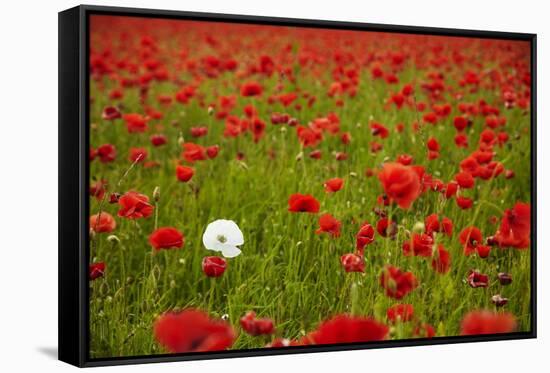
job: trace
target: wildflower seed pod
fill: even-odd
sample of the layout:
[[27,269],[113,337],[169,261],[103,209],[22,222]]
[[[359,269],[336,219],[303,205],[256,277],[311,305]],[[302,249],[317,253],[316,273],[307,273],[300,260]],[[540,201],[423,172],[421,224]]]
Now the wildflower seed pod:
[[160,187],[158,186],[157,185],[154,189],[153,194],[153,198],[155,202],[159,202],[160,198]]

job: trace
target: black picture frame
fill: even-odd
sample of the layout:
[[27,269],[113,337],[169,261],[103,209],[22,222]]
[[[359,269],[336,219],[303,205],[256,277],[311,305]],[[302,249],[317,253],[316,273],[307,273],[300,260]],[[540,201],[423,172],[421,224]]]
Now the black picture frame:
[[[83,367],[241,357],[380,348],[536,338],[537,323],[536,294],[536,208],[537,204],[536,183],[536,75],[536,34],[393,25],[302,19],[283,18],[130,8],[82,5],[60,12],[58,20],[59,93],[59,258],[58,286],[59,290],[58,338],[59,344],[59,360],[76,366]],[[332,345],[252,349],[246,350],[91,359],[89,355],[88,328],[89,315],[88,304],[88,265],[89,261],[88,232],[89,203],[88,198],[89,166],[88,162],[89,146],[89,90],[88,57],[89,17],[94,14],[160,18],[254,24],[387,32],[516,40],[529,41],[531,46],[531,167],[532,171],[531,184],[532,212],[531,221],[531,331],[466,337],[437,337],[430,339],[420,339]]]

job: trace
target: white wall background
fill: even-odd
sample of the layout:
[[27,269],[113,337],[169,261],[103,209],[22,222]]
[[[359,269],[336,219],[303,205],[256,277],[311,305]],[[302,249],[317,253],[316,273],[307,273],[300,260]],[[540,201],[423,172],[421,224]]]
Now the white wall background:
[[[29,1],[7,0],[2,3],[0,27],[0,329],[0,370],[4,372],[28,372],[72,371],[76,369],[56,360],[57,342],[57,12],[79,4],[75,1]],[[110,1],[88,1],[94,4],[319,19],[538,33],[538,124],[538,219],[539,223],[538,246],[538,292],[539,338],[535,340],[467,344],[252,358],[119,367],[109,369],[124,372],[222,372],[341,371],[374,372],[379,371],[424,372],[533,372],[547,369],[550,332],[548,298],[550,275],[548,224],[550,220],[550,172],[546,167],[550,164],[549,103],[550,24],[545,2],[528,0],[500,1],[461,0],[449,1],[397,0],[359,1],[355,0],[317,1],[278,0],[274,1],[221,0],[175,1],[114,0]]]

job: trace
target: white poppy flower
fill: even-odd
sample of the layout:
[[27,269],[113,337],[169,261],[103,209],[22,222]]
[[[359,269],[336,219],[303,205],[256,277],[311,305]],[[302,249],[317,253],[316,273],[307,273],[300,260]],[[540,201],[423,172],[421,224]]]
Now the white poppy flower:
[[207,227],[202,237],[204,246],[209,250],[221,252],[224,257],[231,258],[240,255],[241,251],[237,246],[244,244],[244,239],[243,234],[236,223],[234,221],[221,219],[210,223]]

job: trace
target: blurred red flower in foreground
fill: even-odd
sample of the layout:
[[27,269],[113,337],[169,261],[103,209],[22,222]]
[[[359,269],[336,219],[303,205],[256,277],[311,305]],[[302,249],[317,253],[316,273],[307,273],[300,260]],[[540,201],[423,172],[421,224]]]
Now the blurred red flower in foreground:
[[521,249],[527,249],[530,245],[531,221],[531,213],[530,204],[518,202],[512,209],[507,209],[502,219],[500,227],[494,237],[494,239],[499,246],[504,247],[513,247]]
[[396,202],[402,209],[408,209],[414,201],[418,198],[421,193],[421,185],[419,175],[412,166],[405,166],[399,163],[385,163],[382,170],[378,173],[378,177],[381,183],[385,193],[391,200]]
[[225,271],[227,267],[227,262],[224,258],[216,256],[208,256],[203,258],[202,263],[202,270],[204,274],[208,277],[220,277]]
[[385,290],[385,294],[390,297],[396,299],[401,299],[416,288],[418,286],[418,282],[415,276],[410,272],[404,272],[399,268],[389,265],[385,267],[380,276],[380,284]]
[[340,235],[341,222],[339,221],[330,214],[327,213],[320,216],[319,221],[319,227],[315,233],[318,234],[325,232],[326,233],[330,233],[333,238],[341,236]]
[[256,318],[256,313],[253,311],[248,311],[244,316],[240,318],[240,324],[243,329],[249,334],[253,336],[264,335],[268,335],[274,333],[274,324],[272,319],[266,318]]
[[109,233],[113,231],[116,227],[116,222],[112,215],[106,212],[100,212],[100,213],[90,216],[89,223],[90,230],[92,230],[97,233]]
[[106,267],[104,262],[100,262],[96,263],[90,264],[89,269],[89,276],[90,280],[94,280],[100,277],[104,277],[105,267]]
[[182,182],[187,182],[193,177],[194,173],[194,169],[190,167],[179,165],[176,168],[176,175],[178,180]]
[[118,216],[123,217],[130,219],[145,218],[149,217],[152,213],[154,208],[149,202],[149,198],[147,196],[134,191],[129,191],[123,195],[119,198],[118,203],[121,207],[118,212]]
[[154,231],[149,237],[149,241],[152,246],[157,250],[173,248],[181,248],[184,243],[184,236],[180,231],[175,228],[171,227],[162,227]]
[[288,210],[292,212],[298,212],[317,213],[320,208],[320,204],[313,196],[309,195],[304,195],[298,193],[291,195],[288,201]]
[[216,320],[212,319],[205,313],[201,311],[193,309],[189,309],[181,312],[168,312],[160,316],[156,321],[154,325],[154,334],[157,341],[171,353],[197,352],[223,350],[231,347],[235,339],[235,334],[233,328],[227,323],[221,320]]
[[329,320],[323,322],[318,328],[307,335],[304,339],[310,343],[315,344],[332,344],[377,341],[386,339],[390,329],[385,325],[371,318],[351,316],[343,314],[336,316]]
[[474,335],[487,334],[508,333],[516,331],[517,324],[514,316],[508,312],[500,313],[496,313],[486,310],[470,311],[463,319],[461,325],[461,335]]
[[401,322],[406,322],[412,320],[414,315],[414,309],[413,305],[409,304],[398,304],[391,307],[387,309],[387,317],[392,323]]
[[364,272],[365,268],[365,264],[364,261],[363,256],[356,254],[352,253],[348,253],[341,256],[340,260],[343,267],[346,272]]
[[328,180],[323,184],[326,192],[336,192],[342,189],[344,182],[344,180],[340,178],[333,178]]

